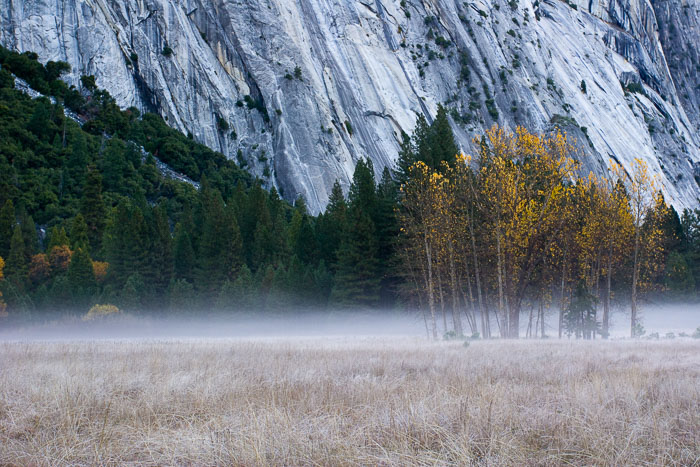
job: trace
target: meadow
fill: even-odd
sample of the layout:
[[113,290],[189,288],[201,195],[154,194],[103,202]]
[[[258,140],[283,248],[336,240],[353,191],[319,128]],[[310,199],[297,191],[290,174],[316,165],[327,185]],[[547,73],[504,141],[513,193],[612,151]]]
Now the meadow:
[[337,338],[106,340],[77,340],[46,342],[0,342],[0,465],[536,465],[697,465],[700,461],[700,341],[688,339],[652,341],[472,341],[467,347],[460,342],[432,342],[417,338]]

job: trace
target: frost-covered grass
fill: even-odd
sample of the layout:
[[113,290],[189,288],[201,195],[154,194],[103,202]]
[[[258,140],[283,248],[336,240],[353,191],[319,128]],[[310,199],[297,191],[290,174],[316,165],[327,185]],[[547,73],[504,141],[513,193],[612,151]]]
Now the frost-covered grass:
[[430,343],[416,338],[361,339],[145,341],[19,342],[0,343],[0,465],[104,464],[177,465],[395,465],[424,464],[553,465],[694,465],[700,460],[700,342],[687,340],[652,342],[473,342],[467,349],[459,343]]

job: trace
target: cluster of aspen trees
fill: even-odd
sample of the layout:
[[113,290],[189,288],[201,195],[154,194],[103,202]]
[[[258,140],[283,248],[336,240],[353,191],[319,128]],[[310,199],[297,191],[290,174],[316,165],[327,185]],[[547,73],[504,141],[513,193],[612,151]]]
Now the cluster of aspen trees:
[[639,298],[662,268],[664,234],[661,225],[669,210],[645,162],[636,158],[627,171],[613,163],[605,177],[583,172],[579,152],[564,134],[538,135],[518,127],[514,134],[496,126],[474,141],[478,148],[475,158],[461,154],[434,168],[419,160],[410,166],[408,179],[401,185],[399,252],[405,276],[405,292],[417,307],[423,308],[427,333],[437,339],[440,324],[448,336],[476,335],[517,338],[524,329],[526,336],[545,336],[545,315],[550,309],[559,311],[558,331],[586,338],[608,337],[612,300],[630,307],[630,332],[633,337],[640,332]]

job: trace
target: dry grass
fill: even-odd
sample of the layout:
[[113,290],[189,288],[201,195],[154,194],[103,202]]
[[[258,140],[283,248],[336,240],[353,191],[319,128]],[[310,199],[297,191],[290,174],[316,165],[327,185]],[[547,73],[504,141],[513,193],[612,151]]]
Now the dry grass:
[[0,343],[0,464],[21,465],[89,464],[188,465],[442,465],[446,464],[531,465],[699,465],[700,455],[700,342],[606,342],[584,343],[550,342],[477,342],[466,348],[456,343],[432,343],[408,339],[320,340],[305,340],[117,342]]

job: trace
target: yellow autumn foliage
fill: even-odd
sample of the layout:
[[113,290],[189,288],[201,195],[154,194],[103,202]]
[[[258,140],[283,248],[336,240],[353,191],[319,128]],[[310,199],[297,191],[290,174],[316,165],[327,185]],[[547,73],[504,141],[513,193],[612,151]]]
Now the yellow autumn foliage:
[[108,304],[98,304],[91,307],[87,314],[83,316],[82,321],[89,321],[110,316],[116,316],[122,313],[116,306]]

